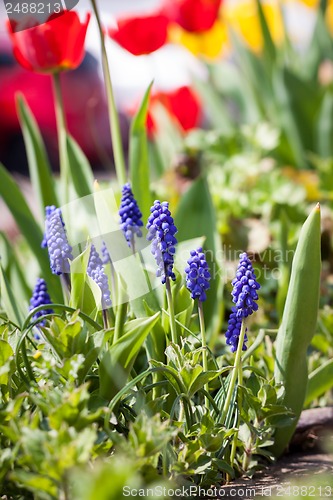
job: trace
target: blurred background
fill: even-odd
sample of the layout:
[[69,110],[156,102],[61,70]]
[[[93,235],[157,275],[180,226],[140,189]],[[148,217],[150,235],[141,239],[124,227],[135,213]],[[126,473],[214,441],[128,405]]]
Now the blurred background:
[[[203,33],[188,32],[175,24],[169,27],[167,43],[157,50],[147,55],[133,55],[108,37],[107,46],[116,100],[121,119],[123,141],[126,149],[130,118],[134,113],[149,83],[154,80],[153,93],[171,115],[175,113],[182,134],[198,127],[224,129],[229,118],[220,115],[220,121],[211,115],[212,99],[202,84],[210,79],[212,66],[218,69],[219,85],[233,86],[233,79],[242,78],[241,74],[237,75],[235,69],[239,63],[235,54],[230,32],[236,33],[249,49],[256,55],[262,52],[262,40],[255,0],[223,0],[218,17],[213,27]],[[8,169],[27,174],[27,163],[15,105],[15,93],[23,93],[37,120],[43,134],[54,170],[58,169],[56,129],[50,77],[30,72],[19,66],[12,55],[12,49],[5,25],[6,19],[4,4],[0,2],[0,160]],[[85,59],[78,69],[61,75],[69,130],[80,145],[96,170],[108,170],[112,165],[112,151],[108,123],[107,109],[99,57],[100,51],[96,24],[92,18],[88,30]],[[300,54],[306,53],[311,42],[316,23],[318,3],[314,0],[277,2],[272,0],[263,3],[268,24],[275,42],[281,45],[283,37],[282,14],[287,32],[293,46]],[[105,27],[113,24],[118,16],[141,16],[155,11],[166,3],[159,0],[100,0],[99,5]],[[227,106],[233,117],[237,118],[238,111],[230,93],[221,99]],[[175,105],[165,106],[165,95],[182,90]],[[81,13],[91,9],[89,0],[80,0],[77,7]],[[184,92],[184,88],[195,92],[195,97]],[[328,79],[331,71],[328,64],[325,71]],[[215,110],[216,114],[222,109],[220,105]],[[250,122],[259,120],[245,118]],[[329,15],[327,21],[330,26]]]

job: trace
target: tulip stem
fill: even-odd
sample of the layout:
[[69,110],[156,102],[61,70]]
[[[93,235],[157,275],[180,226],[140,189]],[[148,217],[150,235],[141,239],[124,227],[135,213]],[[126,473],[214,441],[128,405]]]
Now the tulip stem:
[[[203,304],[201,300],[199,300],[198,303],[198,307],[199,319],[201,336],[202,346],[202,353],[203,365],[204,373],[208,371],[207,348],[206,334],[204,316],[203,308]],[[205,406],[207,410],[208,413],[209,411],[209,400],[205,395]],[[206,392],[209,393],[209,386],[207,382],[204,387]]]
[[97,21],[101,44],[102,58],[102,62],[105,85],[108,104],[109,118],[111,137],[116,173],[118,181],[121,186],[125,184],[127,179],[125,162],[120,127],[119,118],[115,104],[115,102],[112,85],[110,74],[110,69],[105,44],[104,32],[98,10],[96,0],[91,0],[92,7]]
[[221,417],[221,422],[224,423],[226,417],[228,412],[234,390],[236,383],[237,379],[239,376],[241,369],[241,358],[246,329],[245,321],[243,318],[238,343],[234,364],[232,375],[228,388],[228,390]]
[[69,201],[69,166],[67,152],[67,146],[66,142],[67,138],[67,128],[62,95],[61,88],[60,78],[60,74],[61,73],[57,72],[52,75],[55,109],[57,129],[59,149],[59,156],[60,170],[61,180],[63,184],[64,199],[63,201],[66,205]]

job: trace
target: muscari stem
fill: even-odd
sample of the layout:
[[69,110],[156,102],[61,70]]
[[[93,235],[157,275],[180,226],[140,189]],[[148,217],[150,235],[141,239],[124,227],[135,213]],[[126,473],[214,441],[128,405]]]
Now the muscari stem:
[[103,319],[103,323],[104,329],[109,329],[109,315],[107,310],[105,309],[103,309],[102,314]]
[[[204,372],[208,371],[207,348],[206,334],[204,318],[203,305],[202,301],[198,300],[198,304],[199,320],[202,344],[202,348],[203,366]],[[209,400],[205,395],[205,406],[208,412],[209,412]],[[207,382],[204,387],[206,392],[208,393],[209,391],[209,386]]]
[[171,337],[172,341],[174,344],[178,344],[178,339],[176,325],[175,318],[173,301],[172,296],[170,283],[170,279],[167,275],[165,284],[166,286],[166,291],[168,306],[170,322]]
[[230,404],[236,383],[238,377],[241,370],[241,358],[246,328],[245,324],[245,320],[243,319],[240,333],[239,337],[237,350],[235,358],[233,370],[231,379],[229,385],[227,394],[222,413],[221,418],[221,422],[224,423]]
[[[233,467],[234,460],[236,455],[237,443],[239,430],[238,429],[233,437],[232,448],[231,446],[230,463],[231,467]],[[242,385],[243,383],[243,378],[242,363],[240,363],[238,369],[238,385]],[[241,397],[239,393],[238,398],[238,408],[241,408],[242,404]],[[237,427],[239,427],[239,419],[240,421],[239,415],[239,411],[238,413],[238,418]],[[227,476],[228,482],[229,480],[230,482],[231,478],[228,473]]]
[[60,78],[60,73],[56,71],[52,76],[55,111],[56,119],[59,150],[59,154],[60,172],[64,195],[64,204],[69,203],[69,165],[67,151],[67,146],[66,142],[67,138],[67,128],[61,89]]
[[126,183],[127,176],[122,143],[120,126],[118,113],[117,113],[110,74],[110,69],[105,44],[104,32],[98,10],[96,0],[91,0],[92,7],[97,21],[100,38],[102,55],[102,63],[108,106],[110,129],[116,173],[118,181],[121,186]]

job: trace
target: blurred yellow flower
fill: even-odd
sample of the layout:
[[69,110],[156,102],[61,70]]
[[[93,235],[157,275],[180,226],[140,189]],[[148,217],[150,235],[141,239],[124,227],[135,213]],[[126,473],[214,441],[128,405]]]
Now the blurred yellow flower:
[[331,35],[333,36],[333,0],[329,0],[326,12],[326,22],[329,29]]
[[306,5],[307,7],[312,8],[317,8],[320,0],[284,0],[284,3],[291,3],[289,2],[297,3],[301,3]]
[[173,24],[169,27],[168,37],[171,42],[180,44],[184,46],[196,56],[204,56],[210,59],[214,59],[221,55],[227,48],[227,31],[225,25],[219,20],[217,20],[211,29],[200,33],[195,33],[189,32],[181,28],[179,25]]
[[[229,4],[225,4],[223,11],[226,22],[230,28],[239,33],[253,51],[260,53],[263,47],[263,40],[257,8],[256,0],[242,0]],[[284,38],[283,18],[277,1],[262,4],[264,14],[273,39],[277,44],[281,43]]]

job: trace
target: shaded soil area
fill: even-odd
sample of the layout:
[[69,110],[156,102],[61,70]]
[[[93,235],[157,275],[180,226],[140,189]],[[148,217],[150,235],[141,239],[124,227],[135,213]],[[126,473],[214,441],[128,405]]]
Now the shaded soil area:
[[[268,468],[255,474],[253,478],[241,478],[219,488],[216,498],[221,499],[235,499],[244,500],[258,498],[312,498],[316,499],[325,498],[333,498],[333,453],[324,450],[333,450],[333,408],[329,407],[303,411],[300,419],[288,453]],[[208,496],[205,498],[213,498]]]

